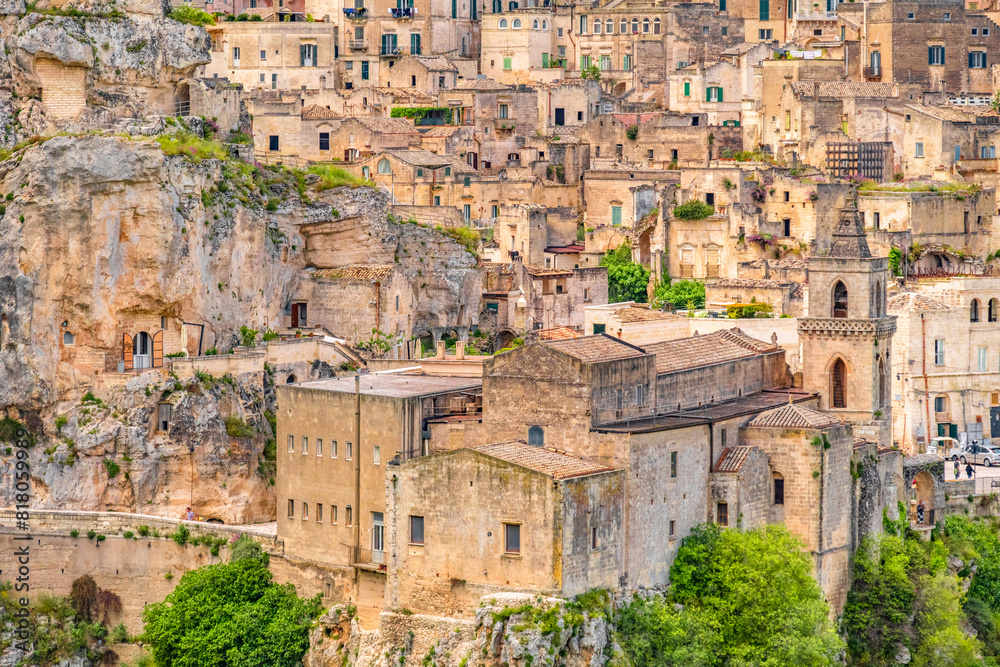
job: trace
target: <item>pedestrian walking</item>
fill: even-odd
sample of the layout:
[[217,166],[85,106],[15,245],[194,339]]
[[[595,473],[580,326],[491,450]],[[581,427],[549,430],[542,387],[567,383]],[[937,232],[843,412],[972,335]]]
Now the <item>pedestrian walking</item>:
[[192,507],[187,507],[186,510],[186,519],[189,521],[194,521],[195,519],[195,515],[191,508]]
[[967,463],[966,468],[966,473],[968,478],[971,479],[973,478],[974,470],[971,464],[972,463]]
[[956,480],[960,479],[960,467],[959,460],[956,458],[954,461],[954,479]]
[[924,524],[925,510],[925,506],[924,501],[920,500],[917,506],[917,512],[918,524]]

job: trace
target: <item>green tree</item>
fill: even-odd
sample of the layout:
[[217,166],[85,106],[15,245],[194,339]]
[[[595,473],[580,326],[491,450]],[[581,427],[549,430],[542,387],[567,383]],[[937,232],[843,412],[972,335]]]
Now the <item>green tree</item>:
[[599,81],[601,77],[601,72],[598,66],[594,65],[590,65],[581,71],[581,79],[588,80]]
[[639,264],[632,261],[631,248],[627,242],[617,249],[608,251],[600,260],[600,265],[608,268],[608,293],[609,302],[614,303],[626,301],[633,301],[644,304],[647,300],[647,287],[649,280],[649,272]]
[[199,667],[206,666],[251,667],[261,666],[298,667],[309,645],[308,632],[313,621],[321,612],[320,596],[306,600],[297,597],[292,585],[277,585],[267,567],[267,558],[256,545],[237,542],[229,563],[205,566],[185,573],[177,587],[163,602],[148,606],[143,613],[145,627],[144,640],[152,650],[157,664],[163,667]]
[[694,280],[678,280],[668,284],[660,283],[657,287],[654,294],[654,305],[671,304],[675,310],[687,309],[691,310],[704,307],[706,291],[704,283]]
[[669,665],[753,665],[761,667],[834,665],[843,645],[828,619],[829,609],[812,574],[812,562],[800,540],[779,524],[747,531],[723,530],[714,525],[696,528],[682,544],[670,572],[672,587],[668,597],[634,602],[620,613],[619,642],[634,667]]
[[980,646],[976,639],[966,636],[961,627],[963,616],[960,605],[961,592],[957,579],[945,571],[935,575],[922,577],[916,601],[914,624],[917,635],[917,642],[912,664],[916,667],[971,667],[984,664],[979,657]]

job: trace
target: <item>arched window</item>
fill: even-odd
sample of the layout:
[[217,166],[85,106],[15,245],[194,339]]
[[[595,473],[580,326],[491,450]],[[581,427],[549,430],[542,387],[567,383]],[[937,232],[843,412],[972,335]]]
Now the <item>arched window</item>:
[[842,282],[838,281],[834,286],[833,295],[833,311],[832,316],[835,318],[848,318],[848,293],[846,288]]
[[631,32],[634,33],[638,33],[638,19],[634,18],[633,18],[631,22]]
[[846,408],[846,379],[847,372],[846,365],[842,359],[838,359],[835,363],[832,370],[832,381],[831,394],[832,398],[831,402],[833,408]]
[[978,299],[973,299],[970,304],[970,322],[980,322],[979,303]]
[[528,445],[540,447],[544,445],[544,431],[541,426],[534,425],[529,428],[528,433]]
[[780,473],[772,473],[773,483],[773,504],[778,505],[784,505],[784,478]]
[[469,187],[471,184],[471,178],[467,176],[465,177],[464,178],[463,183],[464,187]]
[[543,30],[547,30],[548,28],[548,24],[547,20],[543,19],[542,24],[542,28]]
[[70,332],[66,331],[63,335],[63,341],[64,345],[75,345],[75,336]]
[[889,403],[889,380],[884,361],[880,358],[878,368],[879,394],[879,407],[882,408],[887,407]]
[[882,317],[882,289],[881,282],[877,280],[875,288],[875,317]]
[[593,34],[597,35],[601,34],[602,28],[602,24],[601,19],[595,18],[593,22]]
[[378,174],[391,174],[391,167],[390,162],[384,158],[379,161],[378,166]]
[[660,20],[659,18],[655,18],[653,22],[653,33],[656,34],[660,34]]
[[644,18],[642,24],[642,30],[643,34],[648,34],[649,32],[650,25],[650,21],[648,18]]
[[309,512],[308,503],[304,502],[302,504],[302,516],[303,520],[308,519],[309,516]]
[[292,384],[296,382],[296,377],[293,375],[289,375],[286,379],[286,384]]
[[989,300],[988,307],[988,322],[996,322],[998,315],[998,308],[1000,308],[1000,302],[995,298]]
[[519,19],[514,19],[512,23],[512,29],[516,29],[517,30],[521,29],[521,20]]
[[506,30],[508,27],[508,23],[507,19],[501,19],[498,25],[498,29],[502,30]]
[[614,34],[614,23],[613,19],[606,19],[605,30],[606,34]]
[[620,22],[619,30],[620,34],[627,34],[628,30],[628,24],[627,20],[623,18]]
[[540,26],[540,24],[538,20],[536,18],[533,22],[532,30],[538,30]]

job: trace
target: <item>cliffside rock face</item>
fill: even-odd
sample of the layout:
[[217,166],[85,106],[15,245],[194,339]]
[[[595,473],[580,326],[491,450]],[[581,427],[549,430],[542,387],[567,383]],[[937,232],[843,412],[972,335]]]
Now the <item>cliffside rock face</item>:
[[604,667],[612,648],[611,630],[606,609],[582,609],[562,599],[507,593],[484,597],[477,611],[475,621],[392,612],[381,613],[377,630],[364,631],[345,607],[337,605],[321,618],[311,637],[311,647],[304,661],[305,667],[397,667],[404,664],[420,664],[429,667]]

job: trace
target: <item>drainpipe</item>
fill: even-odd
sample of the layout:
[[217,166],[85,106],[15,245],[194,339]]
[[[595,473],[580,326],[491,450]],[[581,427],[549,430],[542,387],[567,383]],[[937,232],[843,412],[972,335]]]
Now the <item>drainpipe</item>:
[[376,330],[380,332],[380,281],[374,281],[375,289],[375,318]]
[[926,338],[924,314],[921,314],[922,354],[922,370],[925,389],[925,407],[927,422],[925,433],[925,452],[930,440],[930,426],[931,422],[930,417],[929,400],[930,402],[929,385],[926,366]]

